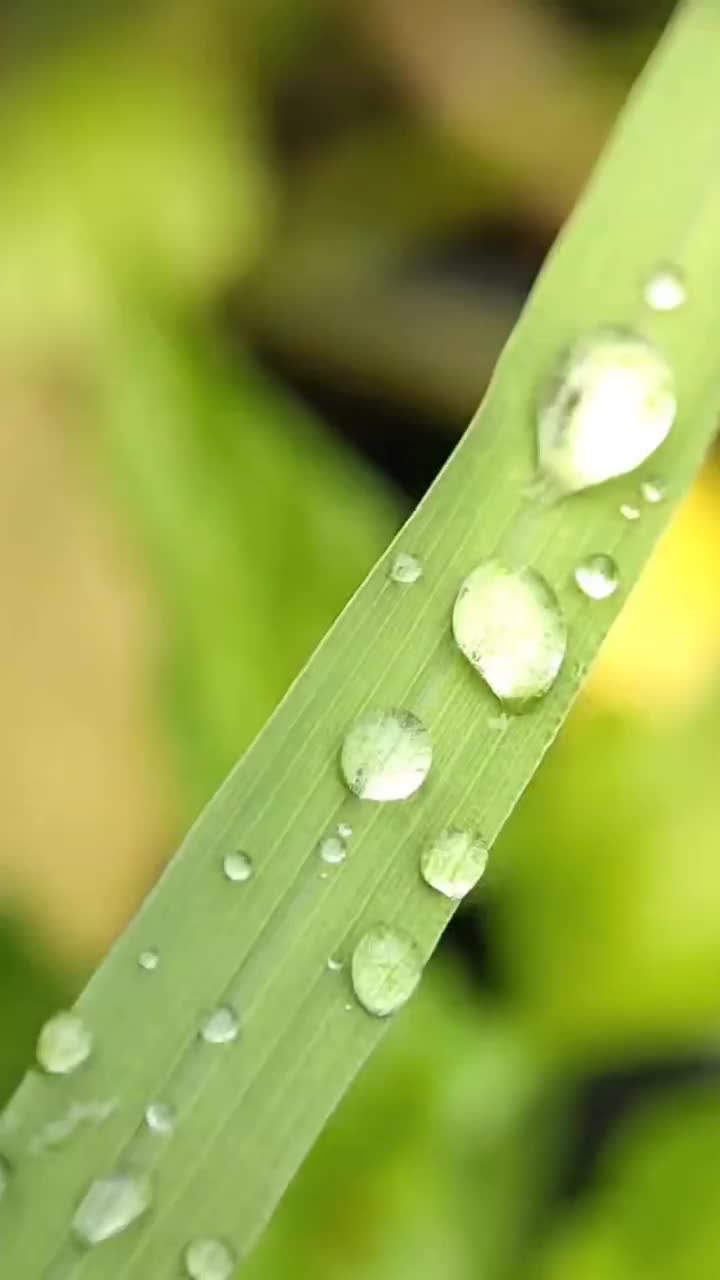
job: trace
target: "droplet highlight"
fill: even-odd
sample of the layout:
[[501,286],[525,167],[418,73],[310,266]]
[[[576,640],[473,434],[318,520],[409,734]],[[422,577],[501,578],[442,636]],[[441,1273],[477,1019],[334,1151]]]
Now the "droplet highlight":
[[72,1219],[72,1228],[77,1238],[86,1246],[94,1246],[123,1232],[149,1209],[152,1199],[152,1189],[149,1175],[119,1172],[99,1179],[93,1182]]
[[647,480],[642,482],[640,487],[642,496],[645,502],[651,505],[655,505],[661,503],[665,497],[665,488],[661,481],[655,480]]
[[486,845],[469,832],[456,828],[446,828],[421,853],[420,868],[422,877],[429,886],[451,900],[458,901],[465,897],[475,886],[484,874],[487,865],[489,852]]
[[402,929],[380,924],[370,929],[359,941],[353,953],[351,967],[352,985],[358,1001],[370,1014],[380,1017],[391,1015],[406,1003],[418,985],[422,971],[422,959],[414,939]]
[[459,649],[478,672],[498,699],[511,709],[517,711],[546,694],[556,680],[565,656],[568,630],[556,594],[542,576],[532,568],[512,569],[496,559],[489,559],[477,567],[462,583],[454,606],[452,622],[454,636]]
[[161,1102],[152,1102],[145,1109],[145,1121],[148,1128],[152,1133],[162,1137],[170,1137],[174,1131],[176,1122],[176,1113],[174,1108],[169,1104]]
[[209,1014],[202,1025],[200,1033],[201,1037],[206,1043],[216,1045],[224,1045],[235,1040],[239,1032],[239,1022],[236,1012],[229,1006],[220,1006]]
[[657,312],[671,312],[677,310],[684,305],[687,299],[687,289],[683,275],[678,269],[667,263],[656,268],[648,278],[643,292],[644,300],[651,309]]
[[342,775],[349,789],[361,799],[384,802],[407,799],[421,787],[429,772],[432,761],[432,746],[429,733],[420,720],[409,711],[395,709],[386,711],[372,711],[365,714],[348,730],[341,749],[340,764]]
[[619,570],[616,563],[610,556],[599,553],[589,556],[577,566],[574,577],[577,585],[584,595],[593,601],[601,601],[614,595],[618,588],[620,580]]
[[238,851],[227,854],[223,861],[223,870],[226,878],[233,883],[244,883],[252,878],[254,868],[251,858],[244,851]]
[[184,1257],[185,1271],[190,1280],[229,1280],[236,1265],[236,1256],[230,1246],[220,1239],[207,1237],[194,1240],[187,1246]]
[[79,1015],[69,1012],[61,1012],[44,1024],[39,1036],[36,1052],[37,1061],[44,1071],[50,1074],[70,1074],[86,1062],[92,1052],[93,1036]]
[[538,417],[538,452],[541,471],[563,493],[578,491],[635,470],[663,443],[672,428],[677,409],[674,379],[670,365],[650,342],[628,331],[607,328],[581,340],[570,351],[554,375],[541,402]]
[[149,973],[153,972],[158,968],[159,962],[159,954],[157,950],[152,947],[141,952],[138,957],[138,965],[144,971]]
[[389,571],[389,576],[393,582],[405,585],[415,584],[423,575],[423,566],[419,558],[411,554],[398,552],[392,561]]
[[639,519],[641,514],[639,508],[633,504],[625,503],[620,506],[620,513],[624,519],[631,522]]

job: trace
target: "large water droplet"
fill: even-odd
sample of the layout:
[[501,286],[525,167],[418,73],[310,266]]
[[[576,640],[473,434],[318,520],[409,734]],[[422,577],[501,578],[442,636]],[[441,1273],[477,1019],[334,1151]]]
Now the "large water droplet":
[[149,1176],[143,1174],[115,1173],[94,1181],[78,1208],[72,1221],[72,1228],[77,1237],[86,1245],[95,1245],[121,1233],[149,1209],[152,1198],[152,1190]]
[[538,448],[541,469],[562,492],[573,492],[633,471],[663,443],[673,424],[677,408],[672,370],[664,358],[649,342],[627,331],[606,329],[578,342],[562,363],[541,404],[538,419]]
[[174,1108],[169,1104],[161,1102],[152,1102],[145,1109],[145,1120],[149,1130],[159,1136],[166,1137],[171,1135],[175,1129],[176,1113]]
[[217,1045],[230,1043],[237,1037],[239,1030],[239,1020],[234,1010],[229,1006],[220,1006],[208,1015],[201,1027],[201,1037],[206,1043]]
[[613,595],[617,589],[620,581],[618,567],[612,558],[604,554],[599,553],[588,556],[575,570],[575,579],[578,586],[585,596],[593,600],[603,600]]
[[224,873],[227,879],[235,883],[247,882],[253,876],[253,864],[251,859],[244,851],[231,852],[224,858],[223,865]]
[[237,1258],[228,1244],[216,1238],[198,1238],[189,1244],[185,1252],[184,1262],[187,1275],[193,1280],[229,1280],[236,1265]]
[[481,675],[496,696],[511,708],[517,710],[546,693],[555,681],[565,656],[567,637],[565,621],[555,593],[543,577],[532,568],[511,569],[496,559],[489,559],[477,567],[462,583],[455,603],[452,620],[454,636],[460,650]]
[[665,488],[661,481],[657,480],[644,480],[640,486],[642,496],[646,503],[653,505],[662,502],[665,496]]
[[141,951],[138,957],[138,966],[146,972],[153,972],[157,969],[159,962],[159,954],[156,949],[152,948]]
[[69,1074],[83,1064],[89,1057],[92,1049],[93,1039],[92,1034],[78,1015],[70,1012],[61,1012],[49,1020],[43,1027],[39,1036],[36,1052],[37,1062],[49,1074]]
[[644,298],[648,306],[659,312],[668,312],[676,310],[685,303],[687,296],[686,284],[680,271],[671,265],[665,264],[656,268],[647,280],[644,290]]
[[369,1013],[380,1017],[392,1014],[410,998],[419,982],[422,970],[422,960],[416,944],[410,935],[395,927],[379,924],[370,929],[359,941],[353,953],[351,969],[353,986],[357,999]]
[[330,865],[339,865],[345,860],[347,853],[345,841],[338,834],[326,837],[319,843],[319,853],[323,862]]
[[423,569],[421,561],[415,556],[407,553],[399,552],[395,556],[390,567],[389,576],[395,582],[406,585],[414,584],[422,577]]
[[381,801],[393,801],[405,799],[415,793],[424,782],[432,764],[432,745],[428,731],[416,716],[405,710],[369,711],[348,730],[342,746],[340,762],[343,775],[349,789],[362,799]]
[[488,861],[488,848],[470,833],[456,828],[449,828],[442,831],[422,852],[420,865],[422,876],[428,885],[450,899],[459,900],[466,896],[482,877]]

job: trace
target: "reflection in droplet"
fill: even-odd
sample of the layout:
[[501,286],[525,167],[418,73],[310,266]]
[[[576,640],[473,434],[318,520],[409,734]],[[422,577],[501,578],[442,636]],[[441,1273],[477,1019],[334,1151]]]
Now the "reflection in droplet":
[[452,622],[455,639],[461,651],[487,683],[494,694],[512,710],[517,710],[545,694],[552,686],[560,670],[565,655],[567,638],[565,621],[555,593],[544,578],[532,568],[512,569],[496,559],[489,559],[477,567],[462,583],[455,603]]
[[613,595],[618,588],[620,579],[618,567],[612,558],[602,553],[597,553],[589,556],[576,567],[575,574],[575,579],[578,586],[585,596],[596,601],[603,600]]
[[419,982],[422,970],[422,959],[416,944],[410,935],[397,927],[378,924],[364,934],[353,951],[351,970],[353,989],[360,1004],[371,1014],[381,1017],[391,1015],[410,998]]
[[429,733],[419,719],[409,711],[393,709],[385,711],[370,711],[357,720],[347,732],[342,747],[340,761],[343,776],[349,789],[362,799],[378,801],[395,801],[408,798],[423,784],[431,767],[432,759],[432,747]]
[[67,1012],[61,1012],[44,1024],[39,1036],[36,1053],[38,1063],[49,1074],[69,1074],[86,1062],[91,1053],[93,1041],[92,1034],[78,1014]]
[[469,832],[456,828],[446,828],[422,852],[420,865],[423,878],[429,886],[452,900],[459,900],[466,896],[482,877],[488,861],[488,848]]
[[121,1172],[102,1177],[93,1182],[73,1217],[72,1228],[76,1236],[86,1245],[93,1246],[121,1233],[149,1209],[152,1198],[151,1182],[147,1175]]

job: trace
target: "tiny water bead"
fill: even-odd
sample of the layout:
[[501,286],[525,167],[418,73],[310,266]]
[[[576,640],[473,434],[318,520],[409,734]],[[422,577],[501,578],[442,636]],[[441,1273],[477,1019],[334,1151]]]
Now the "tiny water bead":
[[208,1237],[195,1239],[186,1248],[184,1259],[185,1271],[190,1280],[229,1280],[235,1268],[237,1260],[231,1248],[222,1240]]
[[642,482],[640,487],[642,496],[645,502],[651,505],[655,505],[663,501],[665,497],[665,487],[660,481],[654,480],[647,480]]
[[422,973],[421,955],[413,938],[403,930],[380,923],[370,929],[359,941],[353,953],[351,967],[352,985],[358,1001],[372,1015],[382,1017],[390,1015],[403,1006],[416,989]]
[[633,504],[625,503],[620,506],[620,513],[626,521],[637,521],[640,517],[640,511],[638,507]]
[[562,361],[540,405],[538,417],[538,451],[541,470],[562,492],[571,493],[633,471],[664,442],[675,420],[677,404],[672,370],[662,354],[646,339],[621,329],[604,329],[579,341]]
[[239,1022],[236,1012],[228,1005],[218,1007],[208,1015],[202,1025],[200,1035],[207,1044],[220,1045],[229,1043],[236,1039],[239,1032]]
[[422,852],[420,866],[422,877],[429,886],[450,899],[458,901],[465,897],[478,882],[485,871],[488,859],[488,848],[470,833],[457,828],[446,828]]
[[422,577],[423,567],[419,558],[411,554],[399,552],[394,557],[389,570],[389,576],[394,582],[406,585],[414,584]]
[[347,841],[352,837],[353,829],[351,825],[347,822],[339,822],[337,830],[339,835],[343,840]]
[[173,1133],[176,1121],[176,1111],[170,1104],[159,1102],[152,1102],[145,1109],[145,1121],[150,1131],[159,1136],[166,1137]]
[[418,718],[407,710],[393,709],[384,711],[371,711],[360,717],[348,731],[343,742],[340,758],[341,771],[348,788],[361,799],[377,801],[398,801],[408,798],[418,790],[426,779],[432,763],[432,746],[429,732]]
[[121,1233],[149,1209],[152,1199],[152,1186],[148,1175],[119,1172],[98,1179],[93,1182],[72,1219],[72,1228],[77,1238],[85,1245],[94,1246]]
[[234,883],[243,883],[251,879],[253,872],[253,864],[251,859],[245,852],[237,851],[227,854],[223,861],[223,870],[227,879]]
[[327,961],[327,967],[330,972],[338,972],[342,970],[344,966],[344,961],[342,957],[336,954],[332,954]]
[[599,553],[589,556],[577,566],[574,577],[578,587],[587,598],[597,601],[607,599],[615,593],[619,585],[620,579],[618,567],[613,559],[607,555]]
[[679,309],[687,301],[687,288],[682,273],[676,268],[669,264],[663,264],[655,269],[647,280],[643,294],[645,302],[656,312],[670,312]]
[[320,841],[319,848],[319,853],[323,862],[330,865],[338,865],[345,861],[347,854],[347,849],[345,841],[338,834],[326,837]]
[[481,675],[497,698],[516,711],[544,694],[552,687],[563,663],[567,641],[566,624],[556,595],[545,579],[532,568],[512,569],[497,559],[489,559],[474,569],[461,585],[454,607],[452,623],[455,640],[462,653]]
[[157,950],[152,947],[141,952],[138,957],[138,965],[144,971],[149,973],[153,972],[157,969],[159,962],[159,954]]
[[48,1074],[69,1074],[85,1063],[91,1054],[93,1042],[92,1034],[79,1015],[68,1012],[61,1012],[44,1024],[39,1036],[36,1052],[37,1062]]

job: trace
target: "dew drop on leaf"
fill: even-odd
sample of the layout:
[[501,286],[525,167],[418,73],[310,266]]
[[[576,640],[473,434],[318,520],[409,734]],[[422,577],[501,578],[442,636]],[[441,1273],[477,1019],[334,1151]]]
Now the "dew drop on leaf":
[[624,519],[628,521],[637,521],[640,517],[640,511],[638,507],[633,504],[627,503],[623,503],[620,507],[620,512]]
[[446,828],[421,853],[420,866],[422,877],[430,887],[452,900],[460,900],[470,892],[482,877],[488,861],[488,848],[471,833],[457,828]]
[[579,588],[587,598],[597,601],[607,599],[615,593],[620,582],[618,567],[612,558],[604,554],[598,553],[589,556],[578,565],[575,571],[575,580]]
[[236,1256],[228,1245],[220,1239],[207,1237],[194,1240],[186,1247],[184,1258],[185,1271],[190,1280],[229,1280],[236,1265]]
[[152,948],[141,951],[138,957],[138,965],[144,971],[149,973],[153,972],[157,969],[159,962],[159,954],[156,949]]
[[348,841],[352,836],[353,828],[348,822],[341,822],[338,826],[338,834],[343,840]]
[[228,1005],[217,1008],[209,1013],[202,1025],[200,1035],[207,1044],[220,1045],[229,1043],[236,1039],[239,1032],[239,1022],[236,1012]]
[[650,308],[658,312],[672,312],[683,306],[687,298],[687,289],[682,273],[671,265],[667,264],[658,267],[652,272],[646,283],[643,295],[645,301]]
[[347,848],[345,842],[338,833],[322,839],[318,847],[321,860],[328,865],[338,865],[345,861],[347,853]]
[[641,494],[646,503],[651,505],[655,505],[663,501],[665,494],[665,488],[661,481],[657,480],[647,480],[642,482],[641,487]]
[[417,791],[426,779],[432,763],[432,745],[428,731],[416,716],[405,710],[370,711],[355,722],[347,732],[341,749],[340,764],[343,777],[349,789],[361,799],[380,801],[396,801],[406,799]]
[[417,945],[411,936],[399,928],[379,923],[362,936],[353,953],[351,969],[353,989],[360,1004],[370,1013],[379,1017],[388,1016],[403,1006],[413,993],[421,977],[422,961]]
[[548,692],[558,675],[566,652],[567,634],[565,621],[555,593],[544,578],[532,568],[512,569],[496,559],[489,559],[474,569],[461,585],[454,607],[452,623],[455,640],[462,653],[481,675],[497,698],[512,710],[518,710]]
[[673,373],[667,361],[650,342],[626,330],[604,329],[578,342],[563,360],[542,397],[538,417],[538,452],[541,471],[562,492],[571,493],[633,471],[663,443],[672,427],[677,409]]
[[398,552],[390,564],[389,575],[392,581],[405,585],[415,584],[423,575],[423,566],[418,557],[404,552]]
[[344,966],[344,962],[341,956],[334,954],[327,959],[327,968],[332,972],[340,972]]
[[92,1034],[79,1015],[68,1012],[61,1012],[47,1021],[40,1032],[36,1052],[37,1061],[44,1071],[51,1074],[69,1074],[86,1062],[92,1050],[93,1040]]
[[147,1175],[121,1172],[100,1178],[93,1182],[73,1217],[72,1226],[74,1233],[82,1243],[90,1246],[95,1245],[121,1233],[147,1211],[151,1204],[152,1196],[151,1182]]
[[159,1136],[166,1137],[171,1135],[174,1131],[176,1119],[175,1109],[169,1104],[161,1102],[152,1102],[145,1108],[145,1121],[150,1131]]
[[223,861],[223,870],[227,879],[235,883],[242,883],[247,881],[253,876],[253,864],[251,859],[245,852],[237,851],[227,854]]

